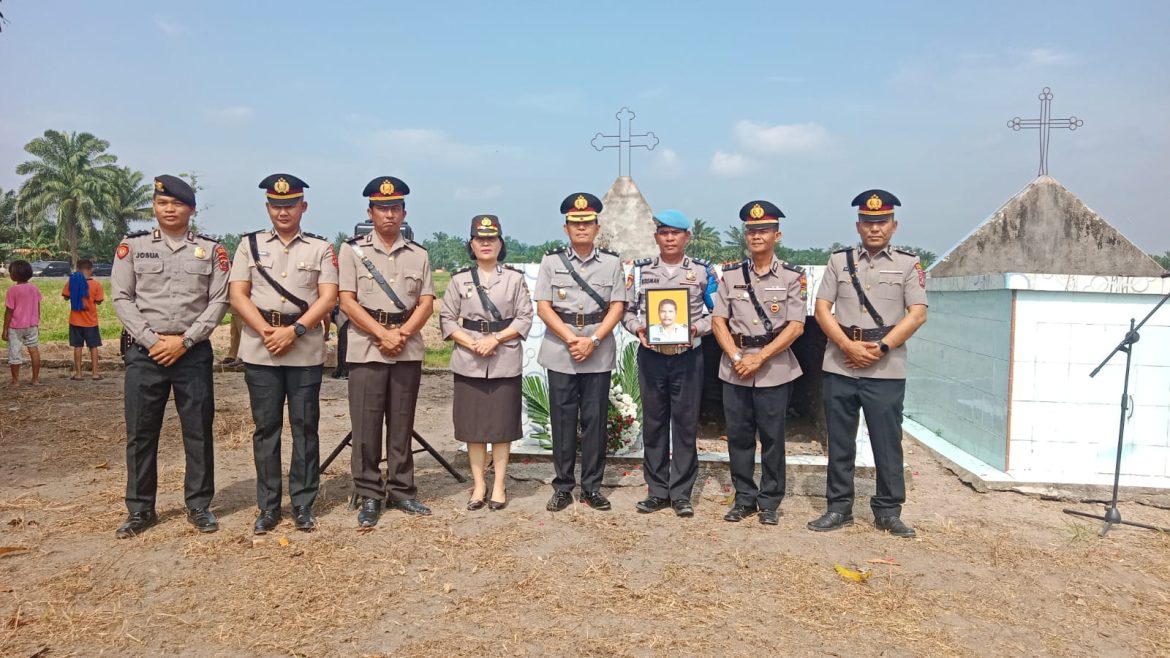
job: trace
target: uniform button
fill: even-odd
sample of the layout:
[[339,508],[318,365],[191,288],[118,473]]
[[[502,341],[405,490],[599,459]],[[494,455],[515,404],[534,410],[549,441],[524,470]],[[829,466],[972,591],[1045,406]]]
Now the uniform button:
[[281,297],[280,301],[283,303],[287,301],[286,298],[282,297]]
[[287,277],[287,272],[282,272],[281,275],[282,279],[283,278]]
[[757,319],[753,319],[752,322],[754,324],[759,324],[759,320]]
[[390,280],[389,278],[389,283],[394,283],[396,279],[392,278]]
[[283,253],[288,254],[289,252],[289,251],[286,247],[284,250],[283,248]]
[[388,258],[388,261],[393,262],[394,260],[394,256],[393,258],[392,256]]
[[865,286],[866,290],[869,290],[871,286],[868,284]]

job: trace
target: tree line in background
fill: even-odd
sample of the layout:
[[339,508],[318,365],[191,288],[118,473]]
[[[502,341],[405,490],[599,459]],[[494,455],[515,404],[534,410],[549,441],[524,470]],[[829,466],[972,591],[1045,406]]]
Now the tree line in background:
[[[152,187],[143,173],[118,164],[117,157],[108,152],[109,143],[89,133],[69,133],[49,130],[23,147],[33,158],[16,166],[16,173],[27,177],[18,190],[0,190],[0,260],[5,263],[14,258],[52,260],[68,258],[73,265],[81,255],[108,262],[124,234],[133,228],[134,223],[152,220]],[[745,258],[742,226],[732,226],[722,232],[702,219],[695,219],[687,254],[717,263]],[[428,249],[433,268],[456,270],[469,264],[465,238],[438,232],[420,242]],[[514,263],[538,263],[546,252],[566,245],[561,239],[531,245],[506,236],[508,260]],[[836,243],[827,248],[794,248],[781,244],[775,249],[778,257],[787,262],[804,265],[826,264],[831,252],[846,245]],[[241,240],[240,233],[217,236],[232,254]],[[929,266],[937,256],[928,250],[905,246],[920,255],[924,266]],[[1170,250],[1159,256],[1151,256],[1165,269],[1170,269]],[[202,189],[196,174],[186,172],[182,175],[197,191]],[[348,234],[338,232],[333,241],[338,250]]]

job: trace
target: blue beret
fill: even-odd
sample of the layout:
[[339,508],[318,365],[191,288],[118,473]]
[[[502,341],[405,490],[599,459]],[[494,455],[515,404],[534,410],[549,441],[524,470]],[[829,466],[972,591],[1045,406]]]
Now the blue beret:
[[691,221],[685,214],[678,210],[668,209],[654,214],[653,218],[658,226],[664,226],[687,231],[691,231]]

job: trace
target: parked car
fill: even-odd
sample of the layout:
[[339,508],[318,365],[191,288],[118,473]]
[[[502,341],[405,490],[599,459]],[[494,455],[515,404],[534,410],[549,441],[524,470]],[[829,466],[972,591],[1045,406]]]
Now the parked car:
[[31,264],[33,272],[33,276],[46,277],[68,276],[71,272],[71,267],[69,263],[65,261],[36,261]]
[[112,270],[112,264],[108,263],[94,263],[92,275],[98,277],[107,277],[111,276]]

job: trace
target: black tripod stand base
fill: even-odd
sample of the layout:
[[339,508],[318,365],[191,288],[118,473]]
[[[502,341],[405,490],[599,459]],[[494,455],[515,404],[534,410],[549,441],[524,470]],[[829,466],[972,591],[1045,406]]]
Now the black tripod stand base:
[[1155,531],[1170,533],[1170,528],[1167,528],[1129,521],[1122,520],[1120,513],[1116,507],[1109,507],[1104,515],[1097,515],[1067,508],[1062,511],[1067,514],[1102,521],[1104,524],[1098,535],[1104,537],[1114,525],[1127,525]]
[[[412,431],[412,439],[422,447],[411,451],[412,453],[427,452],[457,481],[461,483],[467,482],[467,478],[455,469],[452,464],[437,451],[420,435],[416,431]],[[319,468],[319,474],[324,474],[325,471],[338,456],[345,447],[352,445],[352,432],[349,432],[341,442],[337,445],[326,459],[321,464]]]

